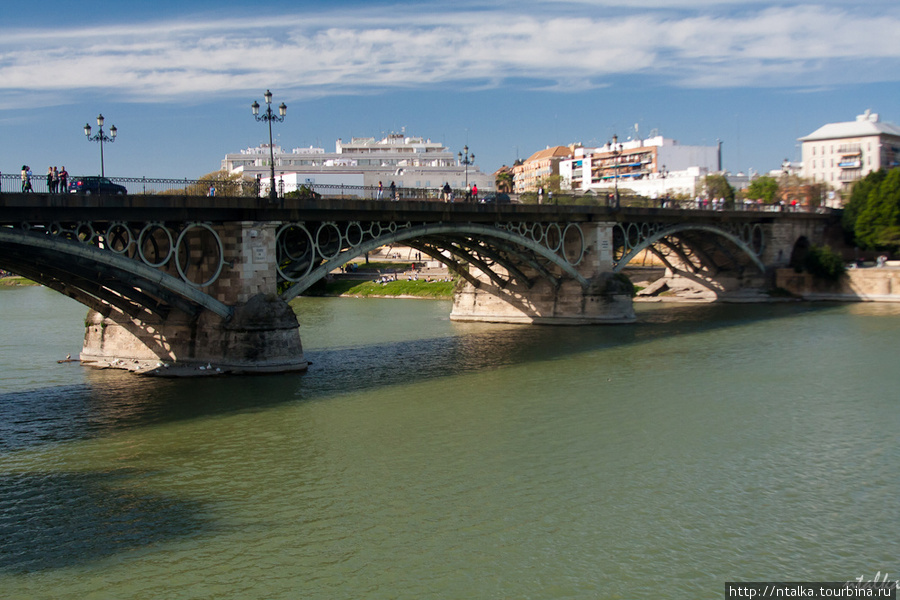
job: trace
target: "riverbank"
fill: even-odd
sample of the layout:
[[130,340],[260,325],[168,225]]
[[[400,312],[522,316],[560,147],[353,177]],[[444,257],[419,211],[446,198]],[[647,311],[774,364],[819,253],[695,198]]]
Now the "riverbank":
[[315,295],[326,296],[368,298],[377,298],[436,299],[445,300],[452,299],[455,288],[455,280],[447,276],[443,278],[433,278],[429,277],[424,279],[371,280],[337,279],[325,283],[323,292]]
[[40,285],[24,277],[13,275],[8,275],[0,277],[0,286],[12,287],[21,286],[33,286]]
[[900,302],[900,264],[890,264],[884,267],[849,268],[837,281],[817,280],[807,273],[797,273],[792,269],[777,269],[776,274],[776,286],[804,300],[819,300],[857,302]]

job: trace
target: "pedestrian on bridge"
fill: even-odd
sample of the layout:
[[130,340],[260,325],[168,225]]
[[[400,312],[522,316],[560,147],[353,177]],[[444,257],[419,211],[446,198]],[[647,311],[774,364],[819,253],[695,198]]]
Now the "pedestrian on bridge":
[[390,200],[392,201],[396,201],[398,200],[397,195],[397,189],[394,181],[392,181],[390,185]]
[[32,182],[31,184],[32,173],[31,169],[27,165],[23,165],[21,173],[22,187],[22,193],[31,192],[33,193]]
[[68,190],[68,174],[64,165],[59,172],[59,188],[61,193],[66,193]]

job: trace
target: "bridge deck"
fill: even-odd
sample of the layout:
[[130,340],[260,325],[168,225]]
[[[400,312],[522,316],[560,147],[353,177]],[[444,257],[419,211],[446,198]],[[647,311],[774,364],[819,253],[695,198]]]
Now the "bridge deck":
[[455,203],[429,201],[387,201],[332,199],[286,199],[282,205],[269,204],[265,199],[238,197],[211,197],[154,195],[98,196],[4,193],[0,195],[0,225],[12,225],[34,221],[195,221],[218,222],[247,221],[315,221],[322,220],[345,221],[357,220],[376,221],[457,222],[492,223],[500,221],[525,222],[618,222],[651,221],[663,223],[698,222],[720,223],[727,222],[769,222],[781,219],[815,220],[826,221],[836,218],[837,213],[781,212],[750,210],[726,210],[722,211],[629,207],[618,209],[599,206]]

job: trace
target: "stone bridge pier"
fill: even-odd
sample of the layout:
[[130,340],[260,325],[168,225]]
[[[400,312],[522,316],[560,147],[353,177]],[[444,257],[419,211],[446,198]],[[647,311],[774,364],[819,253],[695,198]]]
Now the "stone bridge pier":
[[[217,303],[212,307],[180,309],[128,311],[115,304],[89,310],[81,359],[88,364],[123,366],[163,363],[197,367],[208,365],[214,369],[233,372],[275,372],[305,370],[308,363],[304,358],[296,316],[290,306],[277,295],[276,258],[276,223],[230,222],[216,225],[194,224],[192,234],[184,238],[183,252],[174,256],[161,270],[177,271],[196,284]],[[172,242],[171,237],[161,235],[161,247]]]
[[537,265],[531,261],[519,261],[505,268],[495,263],[491,270],[469,271],[473,276],[454,295],[451,320],[505,323],[524,323],[565,325],[626,323],[635,321],[630,281],[613,271],[613,223],[582,223],[562,227],[544,229],[544,244],[564,258],[564,262]]

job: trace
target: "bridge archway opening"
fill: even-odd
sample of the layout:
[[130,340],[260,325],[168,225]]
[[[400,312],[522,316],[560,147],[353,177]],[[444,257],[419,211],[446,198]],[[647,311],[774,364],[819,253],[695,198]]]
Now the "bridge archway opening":
[[790,255],[789,266],[797,270],[802,269],[804,265],[811,246],[809,239],[805,236],[801,236],[794,244]]
[[443,223],[414,225],[410,223],[376,222],[365,224],[354,222],[339,224],[324,222],[315,227],[305,224],[285,224],[278,232],[278,274],[292,284],[281,294],[283,299],[290,300],[303,292],[334,269],[381,246],[399,243],[410,245],[446,265],[472,284],[477,285],[475,277],[467,277],[467,269],[474,268],[483,273],[499,287],[503,288],[516,281],[527,288],[533,285],[535,278],[546,278],[556,287],[562,279],[572,279],[586,287],[587,281],[577,269],[587,249],[584,233],[577,224],[537,224],[509,223],[495,226],[467,223],[463,224]]

